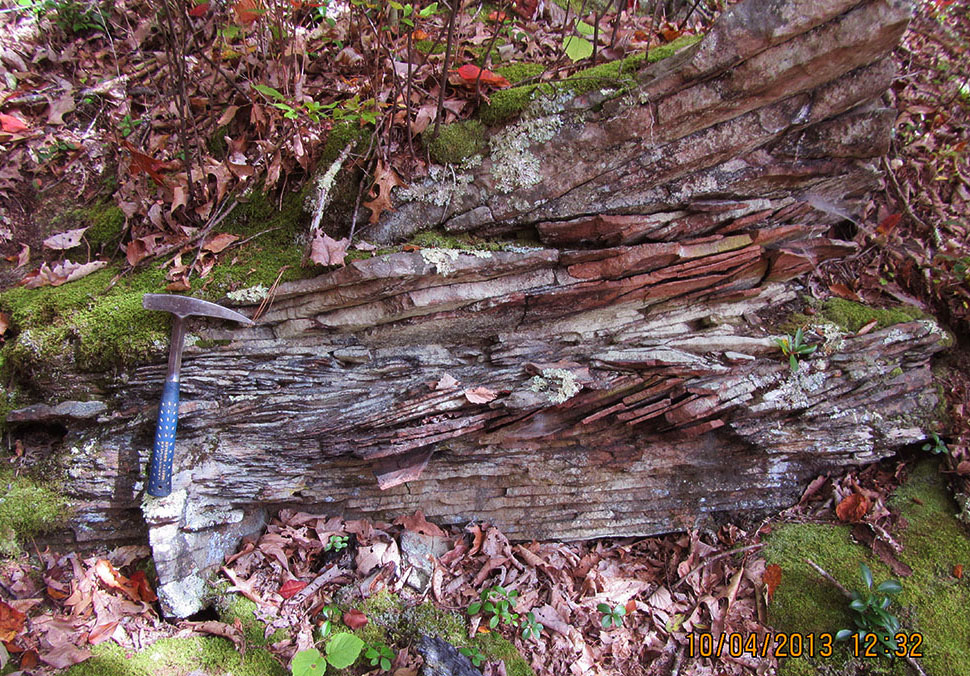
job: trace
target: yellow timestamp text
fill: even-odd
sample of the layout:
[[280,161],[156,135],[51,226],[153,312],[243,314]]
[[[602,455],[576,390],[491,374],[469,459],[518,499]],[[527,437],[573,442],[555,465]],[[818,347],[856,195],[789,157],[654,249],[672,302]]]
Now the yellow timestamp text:
[[[709,633],[688,634],[687,653],[691,657],[717,658],[726,656],[737,658],[747,655],[754,657],[798,658],[829,657],[833,655],[837,643],[834,635],[827,633],[775,633],[755,634],[725,633],[715,636]],[[922,657],[921,649],[923,638],[919,633],[899,633],[881,638],[875,634],[854,634],[847,644],[854,657],[873,658],[881,656]]]

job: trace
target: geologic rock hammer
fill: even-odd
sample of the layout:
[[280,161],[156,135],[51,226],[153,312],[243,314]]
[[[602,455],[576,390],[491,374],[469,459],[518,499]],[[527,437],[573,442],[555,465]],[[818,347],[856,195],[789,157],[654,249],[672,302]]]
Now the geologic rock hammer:
[[249,325],[254,324],[251,320],[239,313],[210,302],[183,296],[162,294],[144,294],[143,299],[143,308],[153,310],[166,311],[174,314],[167,375],[158,414],[156,432],[149,467],[147,491],[150,496],[167,497],[171,492],[171,483],[179,402],[179,375],[185,335],[185,318],[194,315],[222,318],[236,321]]

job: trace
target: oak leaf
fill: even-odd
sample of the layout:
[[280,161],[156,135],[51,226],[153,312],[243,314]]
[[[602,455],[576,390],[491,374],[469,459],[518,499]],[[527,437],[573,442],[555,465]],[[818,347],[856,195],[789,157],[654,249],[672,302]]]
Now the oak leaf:
[[12,641],[23,628],[26,618],[25,614],[21,612],[0,600],[0,641]]
[[39,269],[27,274],[19,283],[29,289],[47,286],[59,286],[68,282],[77,280],[105,266],[106,261],[94,261],[83,264],[74,263],[68,259],[57,264],[53,268],[44,262]]
[[448,535],[441,528],[434,524],[427,521],[422,510],[418,509],[413,515],[399,517],[394,523],[402,526],[408,530],[425,535],[441,537],[445,537]]
[[203,249],[214,253],[218,253],[222,251],[230,245],[239,239],[239,236],[228,233],[220,233],[210,239],[203,245]]
[[394,187],[406,187],[393,169],[379,160],[375,172],[375,182],[370,194],[374,199],[364,202],[364,206],[371,210],[370,223],[375,224],[379,221],[381,214],[386,210],[394,211],[391,199],[391,192]]
[[330,266],[343,266],[350,240],[347,237],[340,240],[335,240],[322,231],[317,231],[311,243],[311,250],[310,257],[313,262],[321,265]]
[[51,236],[43,241],[43,246],[51,249],[60,250],[65,250],[73,248],[80,244],[87,227],[71,230]]

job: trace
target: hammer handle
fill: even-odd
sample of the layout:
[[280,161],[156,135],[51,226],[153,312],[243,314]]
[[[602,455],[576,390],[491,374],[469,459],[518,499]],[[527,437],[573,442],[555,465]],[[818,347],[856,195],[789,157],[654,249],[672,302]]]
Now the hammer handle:
[[147,490],[148,494],[157,497],[165,497],[171,493],[171,483],[179,402],[179,382],[175,380],[166,380],[159,409],[153,449],[150,459]]

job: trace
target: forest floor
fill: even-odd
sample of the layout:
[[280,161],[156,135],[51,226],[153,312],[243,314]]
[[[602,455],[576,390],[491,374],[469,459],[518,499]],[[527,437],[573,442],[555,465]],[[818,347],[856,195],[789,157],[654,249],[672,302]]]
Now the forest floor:
[[[895,140],[884,165],[886,181],[850,234],[862,245],[854,259],[818,269],[806,285],[813,297],[916,304],[939,317],[959,338],[937,372],[948,398],[948,420],[925,445],[891,460],[812,481],[797,505],[771,518],[661,537],[570,543],[512,543],[488,523],[445,531],[414,514],[389,525],[285,512],[226,564],[211,614],[175,624],[158,616],[147,547],[124,547],[111,552],[57,553],[35,547],[0,564],[0,673],[99,675],[323,673],[365,641],[363,656],[343,673],[417,674],[419,633],[436,633],[464,650],[485,674],[925,674],[944,676],[970,674],[965,644],[970,586],[962,571],[970,561],[966,497],[970,492],[970,360],[965,342],[970,321],[970,8],[962,2],[924,1],[896,54],[900,73],[886,101],[898,110]],[[0,247],[3,285],[59,286],[106,267],[120,275],[158,265],[161,289],[203,291],[220,264],[240,256],[246,237],[213,233],[256,186],[281,202],[353,143],[345,168],[369,178],[345,198],[376,215],[389,206],[385,187],[426,173],[440,128],[501,104],[509,85],[563,78],[596,62],[624,58],[704,31],[720,7],[702,1],[686,19],[657,20],[649,13],[615,15],[611,3],[574,3],[569,14],[550,1],[539,15],[535,1],[471,7],[453,18],[442,3],[331,3],[139,4],[44,0],[5,5],[0,12]],[[828,640],[854,623],[848,600],[806,557],[848,590],[864,590],[863,562],[877,585],[896,578],[902,587],[883,586],[906,642],[896,644],[904,660],[882,657],[882,645]],[[12,438],[0,478],[29,472]],[[367,224],[354,222],[331,234],[358,246]],[[301,268],[298,254],[288,275],[318,274],[319,265]],[[0,311],[0,336],[16,329],[8,313]],[[431,549],[438,560],[422,574]]]

